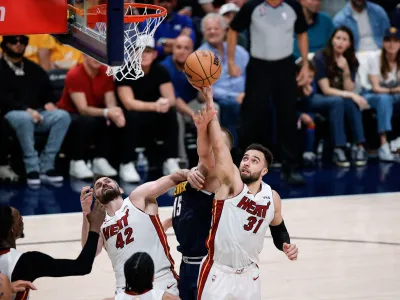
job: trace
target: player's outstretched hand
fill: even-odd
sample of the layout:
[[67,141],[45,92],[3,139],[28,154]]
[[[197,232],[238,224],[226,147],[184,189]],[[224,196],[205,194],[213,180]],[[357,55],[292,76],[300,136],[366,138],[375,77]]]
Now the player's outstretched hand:
[[28,281],[19,280],[11,283],[12,289],[12,293],[15,294],[19,292],[22,292],[28,289],[34,290],[38,290],[37,289],[32,283]]
[[192,86],[199,91],[203,96],[207,103],[208,102],[213,102],[213,90],[212,86],[206,87],[198,87],[194,85]]
[[217,115],[217,113],[213,106],[207,104],[200,112],[200,110],[195,114],[192,116],[194,123],[196,127],[199,131],[206,130],[207,130],[208,123]]
[[290,260],[297,260],[298,253],[298,249],[296,245],[294,244],[290,244],[284,243],[283,246],[283,250],[286,255],[289,259]]
[[197,169],[193,169],[195,170],[191,170],[187,179],[192,188],[199,190],[201,190],[202,189],[204,184],[205,178]]
[[87,215],[87,218],[90,224],[90,230],[92,231],[99,232],[100,230],[100,228],[105,218],[105,211],[103,207],[98,200],[96,200],[92,211]]
[[89,214],[90,212],[91,207],[93,199],[93,189],[88,186],[85,186],[81,188],[80,200],[83,214]]

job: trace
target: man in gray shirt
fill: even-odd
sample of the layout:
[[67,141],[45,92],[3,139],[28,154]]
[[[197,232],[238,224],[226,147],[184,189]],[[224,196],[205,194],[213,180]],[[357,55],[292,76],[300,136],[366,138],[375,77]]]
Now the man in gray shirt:
[[[294,59],[293,54],[294,33],[297,33],[298,46],[301,56],[307,63],[308,47],[307,25],[301,6],[296,0],[249,0],[243,6],[231,23],[227,38],[228,48],[228,58],[229,72],[231,76],[237,76],[241,73],[234,62],[237,33],[249,28],[250,36],[250,61],[247,67],[247,72],[245,96],[242,106],[239,136],[239,143],[241,148],[245,148],[250,144],[256,142],[263,143],[270,133],[264,124],[266,119],[274,119],[276,124],[277,142],[282,160],[282,178],[290,184],[296,185],[305,183],[303,178],[297,171],[300,158],[296,136],[297,132],[296,126],[297,120],[295,103],[297,85]],[[308,78],[308,64],[305,62],[297,78],[298,83],[303,84]],[[272,99],[274,109],[270,109],[269,99]]]

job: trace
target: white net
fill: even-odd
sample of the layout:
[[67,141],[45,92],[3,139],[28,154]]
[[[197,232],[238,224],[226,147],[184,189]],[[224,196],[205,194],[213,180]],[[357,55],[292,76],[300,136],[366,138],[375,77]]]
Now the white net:
[[[142,22],[125,23],[124,36],[124,62],[122,66],[114,67],[108,66],[107,75],[113,76],[119,81],[123,79],[136,80],[144,75],[141,65],[142,59],[142,54],[147,45],[151,44],[156,30],[163,20],[165,19],[166,15],[163,15],[159,17],[150,17]],[[152,9],[145,7],[139,12],[134,6],[126,5],[125,8],[125,15],[140,15],[145,16],[149,14],[157,14],[161,13],[161,10]],[[105,40],[107,33],[107,27],[106,23],[97,23],[95,29]],[[98,13],[102,13],[100,10]]]

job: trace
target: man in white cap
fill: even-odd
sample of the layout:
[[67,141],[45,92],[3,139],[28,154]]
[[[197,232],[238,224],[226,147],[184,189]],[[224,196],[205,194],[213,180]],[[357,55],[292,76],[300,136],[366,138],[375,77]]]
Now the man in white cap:
[[[235,16],[239,11],[240,9],[241,8],[232,1],[221,6],[219,10],[219,14],[223,17],[226,23],[227,27],[227,31],[228,31],[229,25]],[[248,49],[248,39],[246,33],[247,32],[242,32],[238,34],[238,43],[236,43],[246,49]],[[226,41],[226,36],[225,39]]]

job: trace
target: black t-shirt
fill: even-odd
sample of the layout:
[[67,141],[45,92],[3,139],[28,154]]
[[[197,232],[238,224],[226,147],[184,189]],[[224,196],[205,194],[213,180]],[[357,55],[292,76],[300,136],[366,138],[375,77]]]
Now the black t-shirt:
[[134,98],[142,101],[149,102],[154,102],[158,100],[161,96],[160,90],[160,86],[163,84],[171,81],[168,71],[162,66],[158,63],[154,62],[150,68],[149,73],[138,79],[134,80],[124,79],[120,81],[116,81],[116,86],[130,86],[132,89],[134,94]]

